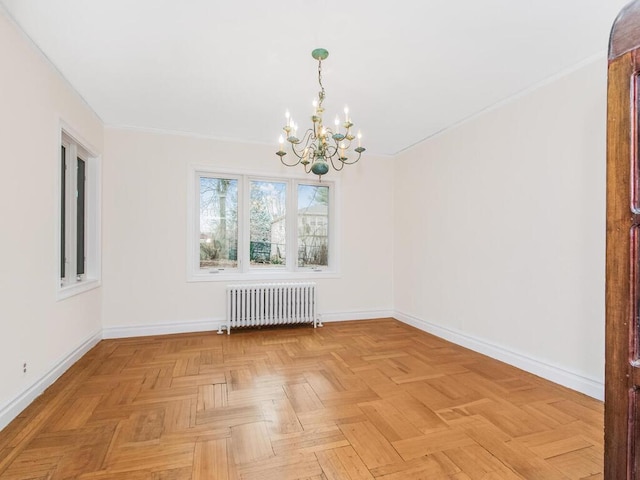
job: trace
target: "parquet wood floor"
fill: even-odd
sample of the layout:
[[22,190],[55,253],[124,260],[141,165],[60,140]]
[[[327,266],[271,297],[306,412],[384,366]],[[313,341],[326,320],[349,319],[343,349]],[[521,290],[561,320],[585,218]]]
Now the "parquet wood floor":
[[602,479],[603,454],[603,407],[602,403],[390,319],[335,323],[314,330],[308,327],[238,331],[229,336],[213,332],[102,341],[0,433],[0,479],[149,479],[160,480],[205,479],[318,480],[395,479],[506,480]]

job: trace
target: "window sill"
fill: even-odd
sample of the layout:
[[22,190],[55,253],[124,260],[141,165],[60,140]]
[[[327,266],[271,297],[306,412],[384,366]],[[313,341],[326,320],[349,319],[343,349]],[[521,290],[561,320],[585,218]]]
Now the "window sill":
[[57,292],[57,299],[62,300],[85,292],[100,287],[101,283],[99,279],[89,279],[69,285],[60,287]]
[[262,281],[267,280],[284,282],[292,280],[334,279],[341,276],[339,272],[326,270],[318,271],[298,271],[294,272],[290,271],[270,272],[261,271],[255,272],[236,272],[214,273],[190,273],[187,278],[187,282],[205,282],[228,281],[240,281],[245,282]]

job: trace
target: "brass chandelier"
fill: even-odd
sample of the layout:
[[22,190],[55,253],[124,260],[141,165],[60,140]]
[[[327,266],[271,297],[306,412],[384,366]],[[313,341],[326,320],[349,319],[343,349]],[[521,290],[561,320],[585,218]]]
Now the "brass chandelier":
[[[322,61],[328,57],[328,50],[320,48],[312,50],[312,57],[318,61],[318,80],[320,87],[318,98],[313,101],[314,112],[311,118],[313,125],[304,134],[300,140],[297,136],[298,125],[294,122],[288,110],[285,115],[286,122],[279,140],[279,149],[276,153],[284,165],[292,167],[302,164],[306,173],[313,173],[320,178],[329,171],[329,162],[335,170],[340,171],[347,165],[355,164],[360,158],[365,149],[361,145],[361,132],[354,136],[352,132],[353,124],[350,117],[348,107],[344,108],[344,122],[336,115],[334,129],[324,126],[322,116],[324,112],[323,103],[325,96],[325,90],[322,83]],[[284,144],[285,140],[290,143],[290,149],[294,156],[292,163],[285,162],[286,153]],[[348,157],[352,143],[357,137],[357,146],[353,150],[358,157]]]

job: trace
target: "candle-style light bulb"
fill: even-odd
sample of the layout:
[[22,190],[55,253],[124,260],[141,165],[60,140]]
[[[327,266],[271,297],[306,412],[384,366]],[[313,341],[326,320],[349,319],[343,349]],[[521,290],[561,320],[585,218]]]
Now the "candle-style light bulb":
[[361,141],[362,135],[360,130],[359,130],[357,135],[358,143],[358,147],[361,147]]
[[345,122],[349,123],[349,118],[348,116],[349,110],[347,106],[345,106],[344,110],[345,118]]
[[339,129],[340,119],[339,121],[339,117],[340,116],[336,115],[335,120],[335,122],[334,122],[337,129]]
[[283,151],[284,149],[284,139],[282,135],[280,135],[279,138],[279,145],[280,151]]

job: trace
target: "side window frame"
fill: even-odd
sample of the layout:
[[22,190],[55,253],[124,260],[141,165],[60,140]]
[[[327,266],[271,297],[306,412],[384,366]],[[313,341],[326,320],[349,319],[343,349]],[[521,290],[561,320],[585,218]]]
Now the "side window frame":
[[57,237],[57,299],[61,300],[98,287],[101,283],[101,249],[100,240],[101,218],[101,192],[100,188],[101,166],[101,158],[73,129],[61,122],[60,133],[57,151],[58,162],[57,215],[58,220]]

